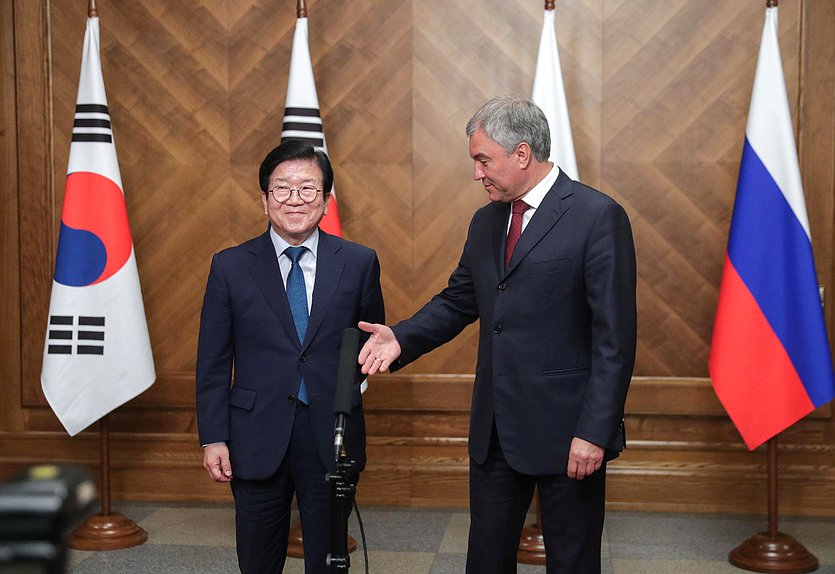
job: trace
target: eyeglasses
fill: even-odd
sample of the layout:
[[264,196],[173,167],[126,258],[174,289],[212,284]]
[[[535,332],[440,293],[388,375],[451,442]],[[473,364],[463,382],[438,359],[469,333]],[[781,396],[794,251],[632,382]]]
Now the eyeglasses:
[[312,203],[316,198],[318,193],[322,192],[322,190],[310,185],[306,185],[299,188],[292,188],[285,186],[277,186],[269,190],[269,192],[277,203],[285,203],[290,199],[294,191],[297,193],[300,200],[306,203]]

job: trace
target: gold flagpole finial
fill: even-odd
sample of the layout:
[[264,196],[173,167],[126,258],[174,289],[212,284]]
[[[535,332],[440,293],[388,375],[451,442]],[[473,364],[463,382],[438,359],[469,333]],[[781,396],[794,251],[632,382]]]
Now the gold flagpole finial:
[[97,17],[98,17],[96,5],[96,1],[94,0],[88,0],[88,17],[92,18]]
[[555,0],[545,0],[544,5],[544,9],[547,10],[554,10],[555,8]]
[[307,18],[307,9],[305,4],[305,0],[297,0],[297,18]]
[[778,0],[767,0],[766,3],[767,8],[778,7]]

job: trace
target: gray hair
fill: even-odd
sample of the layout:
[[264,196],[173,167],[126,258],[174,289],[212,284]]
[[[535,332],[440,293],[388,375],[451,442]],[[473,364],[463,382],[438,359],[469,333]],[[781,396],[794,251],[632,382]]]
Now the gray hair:
[[529,145],[534,156],[540,163],[549,159],[551,143],[548,120],[540,108],[530,99],[507,95],[493,98],[483,105],[468,122],[466,128],[466,134],[469,138],[479,129],[510,155],[520,143],[524,142]]

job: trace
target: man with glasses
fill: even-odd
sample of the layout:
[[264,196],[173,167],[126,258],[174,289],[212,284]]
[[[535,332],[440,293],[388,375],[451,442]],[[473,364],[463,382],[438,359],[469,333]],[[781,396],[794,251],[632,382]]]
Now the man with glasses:
[[[259,168],[263,210],[269,221],[269,229],[258,237],[214,255],[203,301],[196,368],[196,397],[199,437],[204,449],[204,468],[216,482],[230,482],[235,501],[237,552],[241,573],[282,572],[287,549],[292,497],[296,495],[304,539],[305,573],[327,573],[326,556],[329,550],[330,486],[324,476],[334,470],[333,409],[342,332],[360,321],[383,322],[384,312],[379,263],[373,250],[323,232],[317,227],[328,207],[334,174],[327,155],[300,140],[288,140],[269,152]],[[344,444],[349,457],[357,461],[360,471],[365,465],[365,431],[360,392],[356,389]]]

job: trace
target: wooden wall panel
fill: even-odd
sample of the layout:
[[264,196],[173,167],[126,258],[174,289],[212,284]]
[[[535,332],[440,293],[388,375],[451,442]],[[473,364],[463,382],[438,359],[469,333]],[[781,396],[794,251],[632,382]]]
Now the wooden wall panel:
[[20,252],[18,210],[18,147],[16,127],[17,114],[15,109],[16,95],[15,52],[13,23],[14,17],[12,0],[1,0],[0,5],[0,114],[0,189],[0,234],[0,362],[3,374],[0,380],[0,419],[7,425],[20,427],[21,411],[20,363],[21,353],[20,321],[21,313]]
[[[832,32],[831,23],[835,18],[835,6],[831,3],[807,3],[806,10],[808,15],[803,20],[807,40],[802,47],[801,71],[802,89],[800,96],[800,115],[798,145],[812,239],[815,250],[819,283],[826,286],[825,299],[825,314],[831,334],[833,322],[833,281],[835,269],[833,263],[833,222],[835,218],[835,116],[835,70],[833,66],[824,64],[835,58],[835,36]],[[830,335],[830,346],[835,345],[835,339]]]
[[[621,508],[764,512],[765,457],[747,452],[710,387],[706,365],[765,1],[559,0],[557,33],[581,179],[618,198],[634,224],[639,270],[639,334],[637,370],[627,405],[628,451],[611,466],[609,504]],[[198,316],[211,253],[260,233],[265,227],[255,173],[263,155],[279,141],[295,16],[294,0],[198,0],[192,3],[99,1],[103,67],[158,375],[155,386],[111,416],[115,496],[134,499],[229,500],[228,489],[209,483],[201,468],[192,395]],[[487,200],[473,179],[463,126],[478,106],[494,94],[530,92],[542,21],[541,0],[351,0],[308,0],[311,53],[345,235],[379,251],[389,323],[408,317],[445,284],[459,256],[471,214]],[[85,2],[76,0],[0,0],[3,176],[0,180],[0,292],[3,296],[0,404],[0,478],[28,463],[44,460],[97,464],[95,428],[69,440],[44,401],[39,384],[44,332],[85,23]],[[473,327],[399,374],[374,377],[366,399],[370,455],[360,494],[365,503],[466,506],[468,414],[478,335]],[[829,288],[833,277],[835,94],[835,4],[806,0],[780,2],[780,39],[821,283]],[[789,513],[835,515],[835,422],[827,405],[781,436],[782,509]],[[727,476],[734,476],[739,491],[727,487]]]

